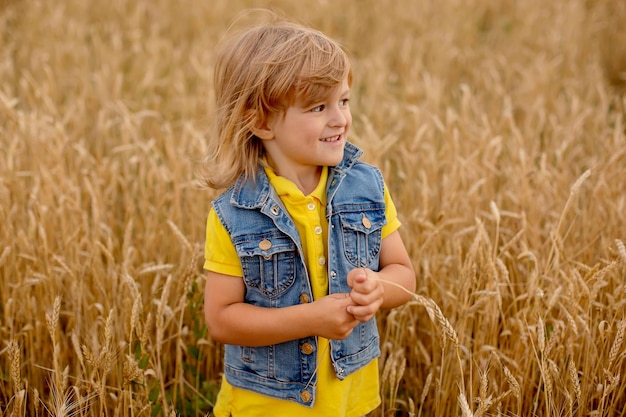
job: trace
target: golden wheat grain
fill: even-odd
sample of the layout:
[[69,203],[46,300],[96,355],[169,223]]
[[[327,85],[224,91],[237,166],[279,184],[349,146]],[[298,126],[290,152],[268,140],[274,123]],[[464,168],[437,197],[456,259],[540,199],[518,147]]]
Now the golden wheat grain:
[[604,372],[605,380],[606,382],[603,387],[603,391],[602,395],[603,401],[607,397],[616,389],[619,384],[621,380],[621,374],[615,374],[605,369]]
[[563,291],[563,286],[558,286],[557,288],[551,291],[549,299],[548,299],[546,304],[548,310],[551,310],[555,305],[558,301],[560,296]]
[[[571,187],[569,196],[562,210],[557,224],[552,237],[552,247],[548,258],[549,262],[545,263],[547,268],[553,266],[558,267],[559,246],[562,246],[562,238],[560,235],[561,228],[565,219],[565,215],[569,210],[570,205],[572,204],[573,200],[578,194],[583,183],[588,179],[591,174],[591,170],[587,170],[581,175],[580,175]],[[546,270],[546,275],[548,275]]]
[[399,386],[400,386],[401,382],[406,370],[406,366],[407,362],[403,352],[399,350],[400,354],[398,356],[396,368],[397,368],[394,377],[394,387],[395,392],[394,399],[397,394]]
[[572,330],[575,336],[578,337],[579,335],[578,326],[574,318],[563,304],[562,302],[559,302],[559,305],[560,309],[565,316],[568,324],[568,328]]
[[96,240],[95,244],[102,252],[105,256],[110,264],[115,264],[116,262],[115,258],[112,253],[102,242]]
[[590,294],[591,300],[596,300],[600,291],[606,284],[606,278],[607,274],[611,271],[618,265],[617,261],[612,261],[602,268],[597,268],[588,280],[594,284],[592,284]]
[[520,401],[522,396],[521,393],[521,388],[519,383],[515,377],[513,375],[509,368],[504,365],[503,366],[503,370],[511,391],[516,399]]
[[548,339],[544,353],[545,356],[549,356],[553,353],[555,346],[558,346],[561,341],[562,331],[564,327],[563,322],[559,320],[554,320],[552,323],[552,330]]
[[410,294],[416,302],[424,307],[427,311],[432,321],[439,324],[443,331],[445,336],[443,340],[444,350],[448,340],[452,342],[455,348],[458,348],[459,342],[456,332],[450,323],[441,311],[438,305],[433,300],[423,296],[422,295],[409,292],[401,286],[393,282],[385,280],[379,280],[391,285],[392,285]]
[[459,341],[456,332],[439,307],[434,301],[419,294],[415,294],[414,297],[416,301],[426,309],[432,321],[440,326],[443,331],[444,338],[442,338],[444,350],[448,341],[452,342],[454,347],[458,349]]
[[[390,380],[390,375],[392,368],[392,363],[393,362],[388,359],[387,359],[384,364],[383,369],[381,375],[381,381],[385,382]],[[315,373],[317,370],[316,368]]]
[[65,383],[63,374],[60,363],[60,348],[57,332],[61,306],[61,297],[56,295],[53,306],[52,311],[46,313],[46,324],[49,335],[52,342],[52,349],[53,355],[52,360],[55,379],[55,388],[64,389]]
[[174,233],[178,239],[190,253],[194,253],[193,247],[192,245],[187,238],[176,225],[174,222],[168,219],[167,223],[170,228]]
[[167,278],[162,291],[161,297],[159,301],[156,316],[156,344],[158,351],[161,348],[163,341],[165,330],[165,320],[166,312],[170,313],[169,312],[168,301],[171,289],[173,283],[174,275],[170,274]]
[[488,410],[491,405],[491,397],[487,397],[488,383],[488,379],[487,377],[488,373],[488,369],[479,372],[479,397],[474,401],[478,401],[478,408],[475,410],[474,415],[476,417],[480,417],[484,415]]
[[92,402],[96,397],[97,394],[93,393],[81,399],[80,393],[76,389],[60,390],[51,380],[51,404],[48,405],[44,404],[44,407],[49,414],[56,417],[71,417],[79,415],[86,412]]
[[621,319],[617,326],[617,332],[609,353],[608,360],[607,369],[611,370],[616,361],[616,360],[622,351],[622,347],[626,330],[626,319]]
[[142,384],[144,383],[143,378],[144,374],[137,361],[133,355],[128,355],[128,353],[125,357],[124,368],[123,367],[124,384],[130,384],[136,382]]
[[0,255],[0,267],[4,266],[3,265],[9,257],[12,251],[11,246],[5,246],[1,254]]
[[42,401],[40,397],[39,391],[35,388],[34,390],[33,388],[33,401],[31,405],[34,410],[35,414],[35,417],[38,417],[40,408]]
[[70,370],[69,365],[65,367],[61,373],[61,390],[63,391],[67,390],[67,389],[69,385],[69,372]]
[[83,344],[81,347],[82,355],[85,359],[86,363],[90,366],[95,369],[98,369],[99,365],[94,354],[91,352],[87,346]]
[[554,393],[553,386],[554,388],[553,378],[551,372],[550,364],[550,360],[545,360],[545,359],[540,362],[541,375],[543,384],[545,391],[544,396],[546,404],[546,409],[551,410],[553,405]]
[[53,308],[51,312],[46,313],[46,321],[47,329],[51,339],[54,343],[56,342],[57,330],[58,321],[59,321],[61,302],[61,296],[56,296],[54,301]]
[[21,364],[21,351],[18,342],[14,340],[10,340],[8,344],[7,351],[9,360],[10,368],[10,377],[13,384],[13,391],[15,395],[21,388],[21,374],[20,370]]
[[115,310],[111,309],[108,315],[105,324],[104,338],[105,336],[104,344],[102,348],[100,353],[99,360],[104,375],[108,374],[115,362],[116,353],[113,348],[113,342],[114,320],[114,311]]
[[424,382],[424,386],[421,393],[419,403],[420,401],[420,408],[421,410],[423,404],[425,401],[428,394],[429,393],[432,382],[433,376],[433,370],[430,370]]
[[133,248],[131,244],[132,240],[134,222],[131,217],[126,225],[123,236],[121,248],[124,259],[122,263],[124,271],[129,271],[130,263],[132,262],[130,254],[132,252]]
[[143,307],[142,299],[141,295],[134,296],[133,304],[131,310],[130,324],[129,341],[133,341],[135,330],[140,331],[141,329],[140,317]]
[[22,389],[15,393],[11,400],[13,402],[10,416],[19,417],[24,416],[23,411],[24,401],[26,397],[26,390]]
[[568,392],[567,391],[562,394],[565,396],[568,408],[568,416],[573,417],[575,414],[574,409],[575,411],[575,405],[573,396]]
[[141,268],[137,271],[138,276],[154,273],[164,272],[168,272],[172,271],[175,267],[175,265],[173,264],[158,264],[154,265],[148,265]]
[[542,355],[544,354],[546,345],[545,338],[545,329],[543,321],[541,317],[538,318],[537,333],[537,339],[539,351]]
[[408,413],[409,417],[416,417],[415,404],[413,400],[414,399],[409,398],[408,403],[409,408]]
[[495,259],[495,265],[498,272],[498,277],[502,280],[510,284],[509,273],[509,272],[504,262],[498,257],[496,258]]
[[589,327],[588,321],[585,320],[585,317],[581,316],[582,315],[578,315],[574,318],[579,326],[583,327],[584,331],[584,333],[588,338],[591,334],[591,330]]
[[[626,247],[623,241],[619,239],[615,239],[615,243],[617,247],[619,255],[622,261],[622,263],[626,264]],[[1,260],[1,256],[0,259],[0,265],[2,264]]]
[[390,355],[386,360],[382,376],[382,380],[386,386],[390,393],[389,400],[389,407],[395,408],[398,389],[406,368],[406,360],[402,350],[397,350]]
[[458,397],[458,401],[461,409],[461,415],[464,417],[473,417],[474,415],[469,405],[466,397],[464,393],[460,392]]
[[[574,393],[572,400],[572,404],[573,402],[580,404],[581,397],[582,393],[580,380],[578,376],[578,371],[574,361],[571,357],[568,363],[568,372],[571,386],[572,386]],[[573,404],[570,409],[573,410]]]
[[52,255],[52,257],[62,268],[70,277],[71,279],[75,279],[74,275],[74,271],[68,265],[60,256],[56,255]]
[[154,321],[153,317],[152,312],[148,312],[145,322],[143,324],[139,323],[141,325],[139,329],[141,330],[140,336],[140,340],[141,346],[147,347],[152,334],[153,326],[153,321]]

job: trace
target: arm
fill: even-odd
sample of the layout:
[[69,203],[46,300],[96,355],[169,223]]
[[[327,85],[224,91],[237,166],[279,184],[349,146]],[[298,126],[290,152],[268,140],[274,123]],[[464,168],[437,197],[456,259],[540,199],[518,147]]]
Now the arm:
[[397,230],[382,240],[379,263],[380,269],[376,272],[369,269],[359,268],[351,270],[347,277],[349,285],[352,289],[350,295],[356,306],[349,306],[348,311],[358,320],[363,322],[372,318],[379,309],[389,309],[403,304],[411,300],[416,287],[415,273],[410,258],[398,231]]
[[207,274],[205,292],[205,317],[209,333],[217,342],[245,346],[264,346],[311,336],[320,336],[332,339],[342,339],[348,336],[352,330],[358,323],[352,315],[347,312],[347,306],[354,304],[348,294],[340,294],[330,295],[311,303],[294,305],[282,308],[266,308],[244,303],[245,285],[242,278],[209,271]]

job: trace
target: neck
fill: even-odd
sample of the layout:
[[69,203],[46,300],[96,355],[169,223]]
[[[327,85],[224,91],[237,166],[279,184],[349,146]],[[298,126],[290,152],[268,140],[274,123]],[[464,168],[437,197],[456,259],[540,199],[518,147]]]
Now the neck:
[[312,193],[318,185],[319,183],[322,170],[322,167],[314,167],[314,169],[308,170],[304,170],[293,172],[283,170],[281,171],[274,169],[275,174],[287,179],[295,184],[298,189],[305,195]]

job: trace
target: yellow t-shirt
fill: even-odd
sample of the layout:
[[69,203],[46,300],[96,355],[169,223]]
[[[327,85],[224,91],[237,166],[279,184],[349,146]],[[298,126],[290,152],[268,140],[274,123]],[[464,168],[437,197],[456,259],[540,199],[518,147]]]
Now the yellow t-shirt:
[[[375,359],[363,368],[348,376],[342,381],[336,377],[331,362],[328,339],[318,337],[318,376],[315,402],[312,408],[288,401],[273,398],[232,386],[223,377],[221,388],[213,411],[216,417],[240,416],[251,417],[264,417],[268,415],[275,417],[320,417],[353,417],[365,415],[380,404],[379,387],[378,361]],[[300,235],[314,298],[318,299],[328,294],[328,280],[326,264],[326,246],[328,225],[324,213],[326,202],[325,192],[328,173],[328,168],[324,167],[317,188],[309,195],[305,196],[294,183],[273,173],[270,169],[265,169],[270,181],[294,221]],[[243,275],[239,258],[227,232],[212,209],[208,215],[204,269],[232,276],[236,279]],[[383,228],[382,233],[383,238],[395,231],[400,225],[395,207],[385,186],[386,215],[388,222]]]

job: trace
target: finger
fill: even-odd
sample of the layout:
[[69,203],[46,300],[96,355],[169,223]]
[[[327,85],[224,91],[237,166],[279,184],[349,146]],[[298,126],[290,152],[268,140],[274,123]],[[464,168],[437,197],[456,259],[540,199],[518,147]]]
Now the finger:
[[357,290],[353,290],[350,294],[351,301],[355,304],[358,305],[365,305],[370,304],[372,300],[370,298],[368,293],[366,293],[358,292]]
[[378,309],[379,303],[374,303],[366,305],[348,306],[346,311],[356,317],[361,316],[371,316],[375,314]]
[[367,279],[367,273],[365,269],[363,268],[356,268],[351,270],[350,270],[347,277],[347,281],[350,288],[354,288],[355,285],[360,284],[366,281]]
[[368,277],[367,274],[367,270],[363,268],[359,268],[357,274],[356,272],[355,281],[357,283],[364,283],[366,282]]
[[367,306],[355,306],[353,307],[348,307],[348,311],[354,318],[356,320],[360,322],[365,322],[371,319],[375,314],[375,310]]

